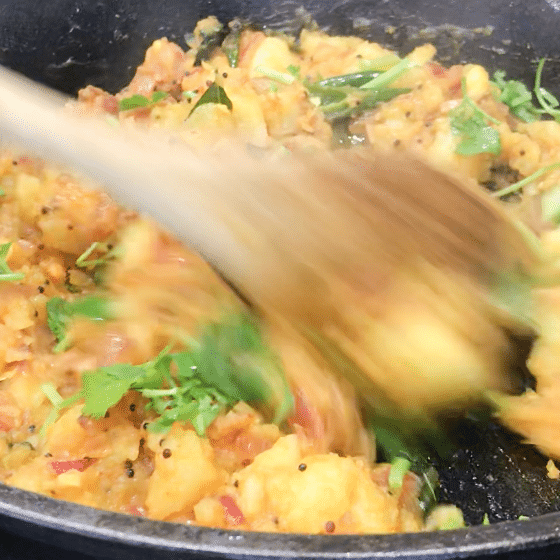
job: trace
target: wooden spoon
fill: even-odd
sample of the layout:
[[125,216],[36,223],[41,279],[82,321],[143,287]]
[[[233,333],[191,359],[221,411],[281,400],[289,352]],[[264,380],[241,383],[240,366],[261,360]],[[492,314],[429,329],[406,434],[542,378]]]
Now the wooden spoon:
[[314,343],[341,374],[350,379],[373,406],[386,408],[388,402],[416,414],[476,398],[486,390],[507,388],[511,346],[504,330],[522,326],[509,301],[498,294],[516,294],[525,289],[518,273],[530,269],[533,257],[517,228],[499,206],[474,185],[438,170],[418,157],[402,153],[374,153],[364,150],[302,156],[290,155],[274,159],[250,156],[240,143],[218,153],[196,154],[163,134],[108,126],[105,122],[82,119],[61,110],[67,99],[6,70],[0,70],[0,130],[3,141],[14,142],[33,153],[80,170],[97,181],[116,201],[148,214],[205,257],[271,320],[292,325]]

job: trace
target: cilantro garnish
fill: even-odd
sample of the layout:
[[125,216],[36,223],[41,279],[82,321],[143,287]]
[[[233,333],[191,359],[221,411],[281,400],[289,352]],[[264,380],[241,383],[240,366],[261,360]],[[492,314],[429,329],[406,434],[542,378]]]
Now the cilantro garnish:
[[460,136],[460,140],[455,150],[455,152],[461,155],[474,155],[482,153],[491,153],[497,156],[501,151],[501,145],[499,132],[487,123],[500,124],[498,120],[489,115],[479,108],[473,100],[467,95],[465,78],[462,82],[463,102],[449,113],[452,131],[457,135]]
[[233,106],[231,101],[227,95],[224,89],[215,82],[214,81],[202,95],[192,109],[191,114],[195,110],[200,106],[209,103],[221,104],[226,106],[231,111]]
[[203,330],[199,346],[192,353],[193,360],[198,369],[200,378],[207,383],[219,388],[228,398],[253,403],[267,403],[273,409],[270,415],[274,422],[280,423],[286,418],[293,406],[293,399],[285,380],[280,362],[264,341],[256,320],[248,314],[242,314],[233,317],[229,320],[209,325]]
[[540,108],[535,107],[532,102],[532,94],[522,82],[511,80],[505,81],[505,71],[498,71],[494,73],[494,84],[501,90],[498,99],[507,105],[512,113],[525,122],[532,122],[540,119],[540,115],[546,114],[560,122],[560,103],[556,97],[549,91],[545,88],[541,86],[543,69],[546,59],[542,57],[539,61],[535,77],[534,92]]
[[541,86],[542,74],[546,59],[542,58],[539,62],[536,73],[534,91],[537,99],[542,108],[539,112],[549,115],[559,122],[560,120],[560,108],[559,110],[560,103],[556,97],[546,89]]
[[17,273],[12,271],[6,261],[9,251],[13,243],[9,242],[8,243],[0,244],[0,281],[6,281],[11,282],[21,280],[25,277],[25,273]]
[[46,433],[46,429],[55,422],[58,416],[62,410],[76,403],[81,397],[81,393],[78,393],[66,399],[62,399],[53,383],[49,382],[41,385],[41,389],[53,406],[53,407],[42,426],[39,433],[39,437],[44,437]]
[[161,91],[157,91],[152,94],[151,98],[148,98],[143,95],[139,94],[135,94],[127,98],[121,99],[118,104],[119,111],[125,111],[138,108],[147,107],[154,105],[169,95],[165,92]]
[[[76,260],[75,265],[80,268],[92,268],[107,264],[107,262],[115,257],[119,255],[119,248],[111,247],[109,243],[102,242],[93,242]],[[88,258],[96,251],[104,255],[97,258],[91,259]]]
[[495,72],[493,84],[500,90],[498,100],[508,106],[511,113],[526,122],[533,122],[540,119],[539,112],[532,102],[532,94],[524,83],[514,80],[505,80],[506,72],[502,70]]
[[108,300],[95,296],[86,296],[70,302],[59,297],[55,297],[49,300],[46,305],[48,326],[55,336],[58,342],[53,351],[56,353],[61,352],[67,349],[71,343],[67,330],[70,323],[74,317],[79,316],[88,318],[92,320],[104,320],[112,318],[110,307]]
[[293,400],[278,360],[264,342],[254,318],[241,314],[223,322],[207,326],[203,331],[200,342],[193,342],[191,350],[170,354],[170,347],[165,348],[155,359],[140,365],[117,364],[82,373],[82,389],[75,395],[64,401],[53,394],[52,387],[42,387],[55,408],[54,420],[61,410],[80,399],[84,399],[83,414],[101,419],[109,408],[117,404],[129,390],[136,390],[148,400],[146,410],[155,412],[156,418],[148,424],[150,430],[160,432],[168,430],[175,421],[191,423],[199,435],[203,436],[207,428],[221,411],[241,400],[254,404],[266,413],[272,411],[273,421],[281,423],[293,409]]

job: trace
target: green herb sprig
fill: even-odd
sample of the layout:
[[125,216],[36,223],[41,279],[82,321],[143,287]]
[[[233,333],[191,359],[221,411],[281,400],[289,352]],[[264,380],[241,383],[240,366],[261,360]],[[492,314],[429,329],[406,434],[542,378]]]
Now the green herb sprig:
[[449,113],[452,131],[461,138],[455,150],[457,154],[468,156],[483,153],[489,153],[497,155],[501,152],[501,144],[499,132],[487,123],[500,124],[498,120],[489,115],[477,106],[475,102],[468,96],[465,77],[461,83],[463,98],[461,104]]
[[171,353],[168,346],[153,360],[139,365],[117,364],[82,373],[82,389],[68,400],[57,399],[50,387],[42,387],[55,408],[55,412],[49,418],[52,423],[62,410],[81,399],[85,400],[82,414],[102,419],[109,408],[117,404],[129,390],[136,390],[148,400],[146,410],[155,412],[156,418],[148,424],[151,430],[161,432],[168,430],[175,421],[191,423],[199,435],[204,435],[206,429],[221,411],[239,401],[247,401],[270,415],[275,423],[281,423],[293,409],[293,398],[276,357],[264,342],[257,324],[252,317],[242,314],[220,323],[211,324],[204,329],[200,342],[191,341],[191,348],[187,351]]
[[55,336],[58,342],[54,347],[53,352],[58,353],[65,351],[72,343],[68,333],[68,328],[72,320],[76,317],[85,317],[93,321],[107,320],[113,318],[113,314],[108,300],[104,298],[96,296],[86,296],[72,301],[68,301],[59,297],[55,297],[49,300],[46,305],[47,315],[47,323],[50,329]]
[[508,106],[511,113],[523,121],[528,123],[536,121],[540,119],[540,115],[538,109],[532,104],[532,94],[524,83],[519,81],[505,79],[506,71],[500,70],[494,73],[492,84],[499,90],[498,100]]
[[135,94],[129,97],[121,99],[118,103],[119,111],[126,111],[138,108],[150,107],[156,104],[168,96],[167,92],[159,91],[155,91],[150,98],[140,94]]
[[[89,269],[106,265],[111,260],[119,256],[121,249],[119,246],[115,247],[111,247],[107,242],[94,242],[76,259],[75,263],[78,268],[84,268]],[[91,255],[95,252],[99,252],[103,255],[96,258],[90,259]]]

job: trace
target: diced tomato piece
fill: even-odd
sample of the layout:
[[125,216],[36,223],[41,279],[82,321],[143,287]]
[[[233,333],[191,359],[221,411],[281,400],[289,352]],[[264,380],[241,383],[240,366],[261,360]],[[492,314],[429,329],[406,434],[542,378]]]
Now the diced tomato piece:
[[433,76],[440,77],[445,77],[447,74],[447,69],[438,63],[432,62],[427,65],[429,69]]
[[143,509],[137,506],[130,506],[128,509],[128,513],[135,516],[144,517],[145,513]]
[[218,498],[224,510],[225,516],[227,521],[229,525],[239,525],[247,522],[242,512],[232,496],[225,495]]
[[70,470],[76,470],[82,472],[86,470],[89,466],[95,463],[99,459],[86,457],[82,459],[69,460],[63,461],[52,461],[50,464],[51,467],[57,475],[59,475],[69,471]]

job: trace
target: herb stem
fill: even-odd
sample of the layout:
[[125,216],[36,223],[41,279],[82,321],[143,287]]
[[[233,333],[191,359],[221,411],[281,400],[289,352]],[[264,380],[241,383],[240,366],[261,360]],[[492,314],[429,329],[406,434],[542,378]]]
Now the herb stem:
[[411,461],[403,457],[396,457],[391,464],[388,479],[388,486],[390,491],[396,491],[401,489],[403,484],[404,478],[409,470],[411,465]]
[[501,189],[491,194],[495,197],[500,197],[508,195],[513,193],[531,183],[543,175],[555,169],[560,168],[560,161],[541,168],[532,174],[519,181]]
[[174,387],[169,389],[142,389],[141,391],[143,396],[150,398],[162,397],[169,396],[174,396],[178,394],[179,390],[177,387]]
[[558,102],[554,96],[547,90],[541,87],[541,82],[543,69],[546,59],[542,57],[539,61],[535,77],[535,82],[534,91],[538,101],[545,113],[549,114],[551,116],[556,120],[560,120],[560,111],[548,102],[551,101],[558,106]]
[[493,117],[481,109],[473,100],[468,94],[466,83],[466,79],[463,77],[461,81],[461,87],[463,98],[472,109],[478,112],[487,120],[497,125],[501,124],[501,121]]
[[271,68],[265,67],[261,65],[257,65],[254,70],[259,73],[267,77],[276,81],[284,84],[289,85],[295,82],[296,78],[291,74],[278,71]]
[[385,87],[392,82],[412,68],[418,65],[414,62],[410,61],[408,58],[404,58],[393,67],[361,86],[361,89],[380,89]]

